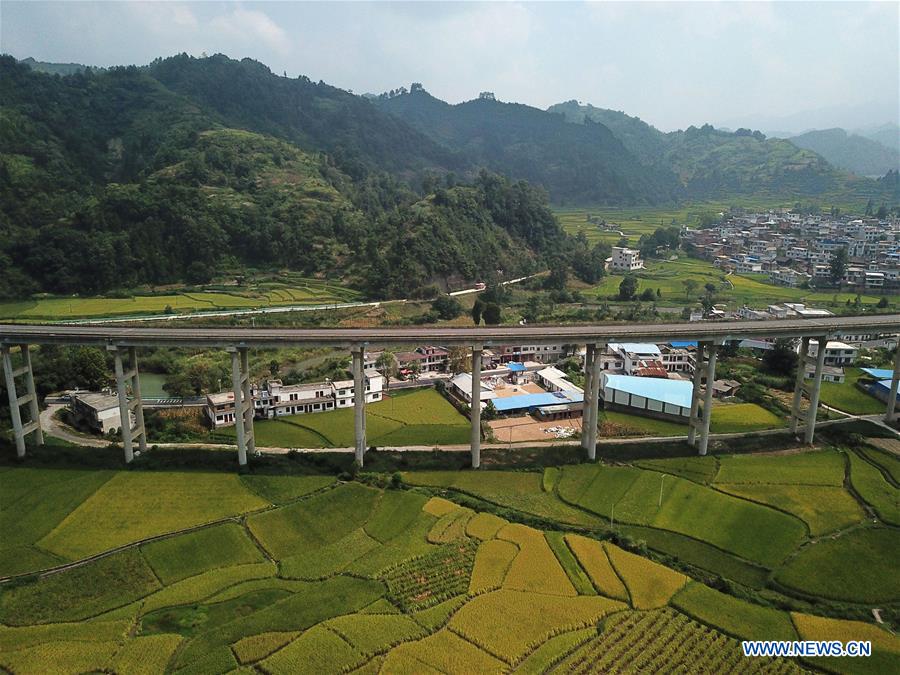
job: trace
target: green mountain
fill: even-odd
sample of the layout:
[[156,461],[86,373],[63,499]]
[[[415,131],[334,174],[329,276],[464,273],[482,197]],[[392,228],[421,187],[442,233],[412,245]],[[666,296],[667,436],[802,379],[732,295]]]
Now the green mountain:
[[813,150],[799,147],[790,140],[767,138],[759,132],[742,129],[732,132],[715,129],[709,124],[680,131],[664,133],[639,119],[623,113],[569,101],[549,107],[548,112],[561,114],[572,123],[581,124],[591,121],[605,125],[620,139],[624,146],[647,164],[675,175],[683,197],[693,199],[726,198],[738,195],[777,198],[815,198],[863,203],[869,198],[896,203],[900,198],[900,194],[891,187],[893,181],[875,181],[854,176],[834,167],[822,156]]
[[835,128],[831,129],[811,131],[789,139],[794,145],[811,150],[822,156],[835,166],[862,176],[882,176],[889,171],[900,169],[900,151],[883,145],[875,140],[854,134],[849,134],[843,129]]
[[80,73],[90,68],[99,72],[105,70],[104,68],[93,67],[77,63],[55,63],[38,61],[31,57],[27,57],[19,62],[37,71],[50,74],[65,75]]
[[571,124],[561,115],[553,114],[525,105],[495,101],[492,95],[483,95],[478,99],[454,105],[436,99],[418,85],[408,92],[372,99],[380,108],[403,120],[475,166],[480,166],[543,186],[554,201],[597,204],[634,204],[667,202],[679,197],[678,185],[670,172],[642,163],[611,130],[601,123]]
[[588,104],[582,106],[575,99],[567,102],[553,105],[548,108],[548,112],[562,114],[567,121],[577,124],[582,124],[587,120],[603,124],[620,140],[625,147],[646,164],[659,164],[666,151],[667,143],[665,134],[637,117],[630,116],[620,111],[598,108]]
[[888,148],[900,151],[900,127],[896,124],[887,124],[879,127],[856,131],[855,133],[875,141]]
[[[539,190],[483,173],[470,185],[434,189],[424,199],[393,177],[357,161],[358,177],[346,173],[332,155],[301,148],[289,140],[241,128],[238,121],[168,88],[147,69],[126,68],[60,77],[37,72],[7,56],[0,59],[0,297],[20,297],[34,292],[93,293],[143,284],[204,283],[225,266],[245,265],[273,269],[286,268],[344,279],[375,297],[406,295],[420,287],[452,276],[470,280],[492,275],[498,267],[518,275],[546,266],[546,258],[570,246]],[[366,102],[374,121],[387,119],[386,128],[404,128]]]
[[146,71],[169,90],[179,94],[229,125],[251,130],[285,139],[305,149],[328,152],[344,170],[358,178],[373,167],[410,178],[425,169],[451,170],[464,168],[459,160],[446,150],[409,126],[382,112],[367,99],[321,82],[315,83],[303,76],[293,79],[276,75],[266,66],[251,59],[235,60],[219,54],[204,59],[184,55],[155,60]]

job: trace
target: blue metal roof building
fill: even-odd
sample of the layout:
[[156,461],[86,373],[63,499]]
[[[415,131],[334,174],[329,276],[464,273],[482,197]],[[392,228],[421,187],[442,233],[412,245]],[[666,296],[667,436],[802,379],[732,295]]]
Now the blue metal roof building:
[[634,412],[644,411],[649,414],[677,418],[689,417],[693,390],[692,381],[607,374],[603,374],[602,385],[604,405]]
[[500,397],[493,399],[493,405],[499,413],[526,412],[531,412],[541,407],[572,403],[578,403],[583,401],[583,395],[572,393],[554,392],[552,393],[536,393],[505,397]]
[[893,371],[889,369],[865,368],[861,368],[862,371],[875,378],[879,380],[887,380],[888,384],[888,389],[890,386],[890,381],[893,375]]

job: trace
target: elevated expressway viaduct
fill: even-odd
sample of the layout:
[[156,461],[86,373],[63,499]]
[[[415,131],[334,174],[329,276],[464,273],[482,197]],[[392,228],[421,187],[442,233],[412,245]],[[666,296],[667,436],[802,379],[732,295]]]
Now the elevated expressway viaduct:
[[[701,381],[714,382],[718,347],[728,340],[779,338],[799,338],[801,366],[797,370],[792,406],[791,431],[797,433],[802,425],[806,443],[813,440],[826,349],[817,349],[813,379],[806,384],[804,374],[810,338],[822,345],[839,334],[900,333],[900,314],[810,319],[650,324],[548,325],[455,328],[440,327],[287,329],[277,328],[124,327],[116,325],[0,325],[0,347],[17,453],[24,457],[26,436],[34,433],[37,444],[43,443],[29,349],[30,345],[90,345],[103,347],[113,352],[121,419],[127,422],[133,412],[136,425],[122,423],[122,438],[126,463],[132,460],[136,442],[141,450],[147,448],[138,374],[137,350],[152,347],[220,348],[231,352],[238,462],[246,465],[248,452],[255,451],[248,362],[248,351],[255,348],[306,347],[342,348],[351,352],[355,402],[355,457],[362,466],[366,447],[364,361],[365,348],[420,344],[463,346],[472,349],[472,401],[480,401],[481,353],[486,346],[506,344],[586,344],[584,418],[581,442],[589,458],[595,459],[599,400],[600,361],[593,356],[609,342],[644,342],[697,341],[698,351],[694,373],[688,440],[703,456],[708,447],[713,388],[706,386],[701,407]],[[480,466],[480,406],[474,405],[471,412],[471,458],[474,469]],[[886,421],[893,422],[900,371],[900,348],[895,358]],[[801,414],[801,397],[805,392],[811,403],[806,414]],[[12,351],[21,351],[20,365],[14,366]],[[28,422],[23,422],[22,411],[27,407]]]

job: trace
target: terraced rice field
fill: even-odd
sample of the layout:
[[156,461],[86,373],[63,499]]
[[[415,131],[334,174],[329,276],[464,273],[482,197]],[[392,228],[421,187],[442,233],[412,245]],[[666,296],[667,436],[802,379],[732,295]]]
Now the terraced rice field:
[[267,284],[255,289],[237,289],[233,291],[203,291],[150,295],[137,295],[123,298],[103,297],[45,297],[29,300],[0,303],[0,319],[43,319],[50,320],[73,319],[111,316],[163,314],[169,307],[173,313],[187,313],[213,310],[259,308],[289,305],[316,304],[334,304],[358,301],[361,297],[358,292],[336,284],[314,279],[297,278],[290,284]]
[[[855,468],[840,451],[828,450],[793,455],[748,455],[639,461],[639,466],[569,465],[546,471],[406,471],[400,490],[315,475],[133,470],[125,471],[0,465],[0,575],[31,572],[64,561],[85,560],[84,564],[47,576],[26,576],[0,589],[0,667],[12,673],[157,672],[376,673],[801,672],[812,667],[854,673],[890,673],[900,668],[900,639],[870,620],[869,606],[890,607],[900,600],[895,564],[899,540],[895,528],[858,522],[823,539],[811,537],[803,522],[816,491],[842,490],[848,467],[853,480]],[[613,505],[619,517],[696,546],[700,558],[715,550],[738,571],[754,559],[767,567],[761,582],[769,595],[723,593],[687,573],[607,540]],[[806,662],[790,659],[744,659],[740,639],[869,639],[876,653],[869,659]],[[723,492],[725,485],[736,491],[806,487],[810,500],[765,502]],[[874,469],[865,452],[893,468],[889,458],[870,448],[855,457]],[[813,598],[836,617],[812,615],[819,604],[797,604],[795,597]],[[452,499],[475,496],[485,509],[464,507]],[[822,520],[832,502],[822,500]]]

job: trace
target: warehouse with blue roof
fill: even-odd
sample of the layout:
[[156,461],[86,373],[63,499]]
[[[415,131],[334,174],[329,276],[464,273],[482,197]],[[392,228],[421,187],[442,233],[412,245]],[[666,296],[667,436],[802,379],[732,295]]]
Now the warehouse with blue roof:
[[860,385],[871,395],[885,403],[889,401],[893,371],[889,369],[865,368],[860,369],[875,380],[874,382],[860,382]]
[[620,410],[624,412],[644,414],[665,419],[685,421],[690,417],[690,411],[693,386],[692,381],[659,378],[609,374],[603,373],[601,381],[601,395],[605,409]]

